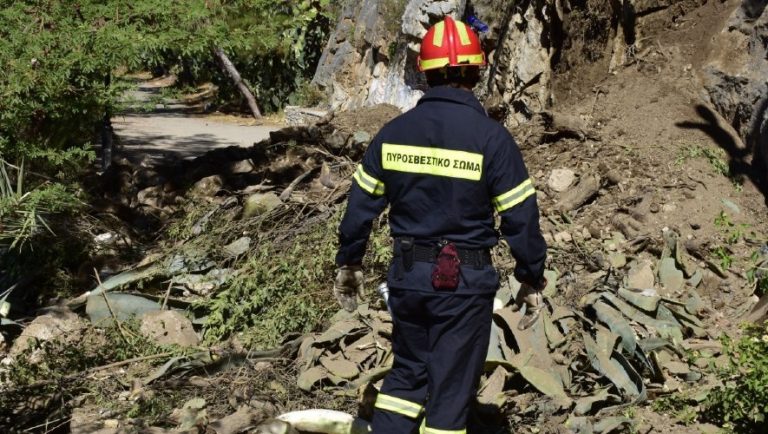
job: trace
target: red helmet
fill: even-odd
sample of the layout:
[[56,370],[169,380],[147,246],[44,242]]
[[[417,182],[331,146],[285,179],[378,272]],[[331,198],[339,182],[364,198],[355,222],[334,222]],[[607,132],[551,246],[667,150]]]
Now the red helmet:
[[454,21],[450,16],[446,16],[444,20],[431,27],[423,38],[418,61],[420,71],[423,71],[442,68],[448,66],[452,67],[472,65],[477,66],[486,66],[486,60],[478,37],[470,27],[461,21]]

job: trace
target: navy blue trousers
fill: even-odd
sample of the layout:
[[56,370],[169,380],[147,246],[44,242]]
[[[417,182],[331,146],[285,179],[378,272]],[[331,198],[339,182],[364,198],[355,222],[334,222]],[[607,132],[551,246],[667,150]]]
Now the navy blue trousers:
[[392,342],[394,357],[392,370],[385,378],[375,405],[372,427],[374,434],[409,434],[421,431],[426,434],[465,434],[469,405],[474,399],[487,352],[492,320],[493,294],[465,295],[411,291],[391,288],[389,301],[393,314],[393,333]]

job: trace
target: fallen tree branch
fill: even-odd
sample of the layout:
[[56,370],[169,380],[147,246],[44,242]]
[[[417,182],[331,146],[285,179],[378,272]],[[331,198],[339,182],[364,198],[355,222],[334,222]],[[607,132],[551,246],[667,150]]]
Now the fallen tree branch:
[[249,107],[254,118],[258,119],[262,117],[262,116],[252,92],[242,78],[232,62],[220,47],[214,47],[213,52],[223,70],[229,75],[235,85],[246,100]]

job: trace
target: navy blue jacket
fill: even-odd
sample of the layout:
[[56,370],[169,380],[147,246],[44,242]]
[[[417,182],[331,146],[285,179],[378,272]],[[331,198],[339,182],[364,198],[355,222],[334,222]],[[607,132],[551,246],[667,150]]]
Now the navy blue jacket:
[[[499,236],[495,229],[494,210],[499,213],[501,220],[500,231],[506,240],[516,261],[515,276],[519,281],[535,284],[542,278],[546,255],[546,244],[540,232],[538,207],[534,188],[515,141],[505,128],[488,117],[480,103],[470,91],[444,86],[429,89],[417,106],[386,124],[372,141],[355,173],[346,211],[339,229],[340,246],[336,259],[338,265],[361,264],[373,221],[390,204],[389,221],[392,237],[413,237],[417,243],[429,244],[442,239],[454,242],[459,248],[474,249],[488,248],[497,244]],[[470,266],[461,266],[461,281],[456,293],[486,293],[496,291],[499,285],[498,275],[491,265],[480,269]],[[389,287],[432,292],[430,263],[416,262],[410,272],[396,273],[394,263],[388,277]]]

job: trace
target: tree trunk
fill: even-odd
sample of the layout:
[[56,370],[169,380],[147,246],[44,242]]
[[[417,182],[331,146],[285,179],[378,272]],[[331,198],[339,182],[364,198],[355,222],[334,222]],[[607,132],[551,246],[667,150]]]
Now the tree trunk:
[[[113,130],[111,122],[111,110],[110,106],[107,106],[102,120],[101,131],[102,159],[102,171],[106,172],[112,162],[114,146],[113,139]],[[111,75],[107,74],[104,81],[106,89],[111,86]]]
[[226,71],[240,92],[246,100],[253,115],[257,119],[263,117],[258,107],[255,99],[251,91],[248,87],[231,61],[220,47],[214,47],[213,51],[222,68]]

